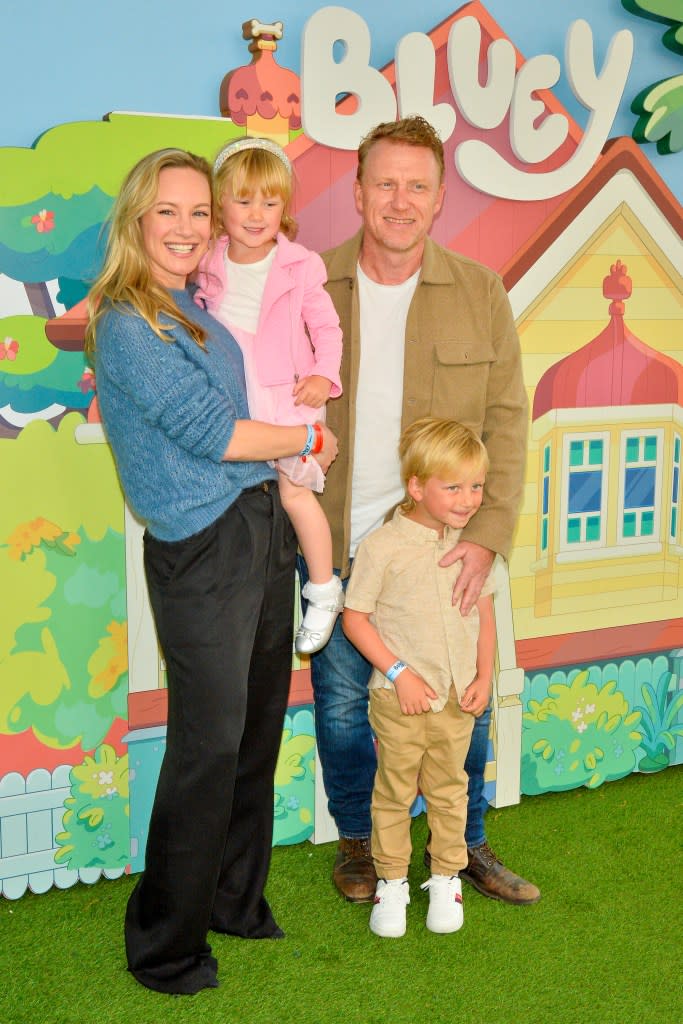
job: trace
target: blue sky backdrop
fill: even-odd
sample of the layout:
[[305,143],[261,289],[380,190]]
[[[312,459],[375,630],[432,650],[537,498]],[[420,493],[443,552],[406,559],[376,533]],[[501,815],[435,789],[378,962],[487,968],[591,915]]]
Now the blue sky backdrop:
[[[264,22],[282,20],[286,33],[278,48],[278,62],[299,72],[301,29],[310,15],[324,5],[317,0],[284,0],[258,5],[242,0],[204,0],[192,5],[183,0],[116,0],[116,4],[93,0],[2,0],[0,15],[2,105],[0,109],[0,146],[30,146],[41,133],[57,124],[83,120],[97,120],[112,109],[211,116],[218,116],[218,90],[224,73],[250,60],[246,44],[241,37],[241,23],[255,16]],[[585,125],[588,114],[573,98],[565,76],[564,49],[567,28],[576,18],[587,19],[594,31],[598,61],[602,61],[611,36],[621,28],[629,28],[635,36],[635,57],[613,134],[631,134],[635,117],[630,111],[631,100],[647,85],[683,71],[683,59],[665,49],[660,40],[666,25],[629,15],[618,0],[577,0],[539,4],[538,0],[486,0],[485,7],[526,57],[549,52],[560,58],[564,72],[555,92],[579,123]],[[362,15],[371,32],[373,65],[380,68],[393,58],[397,40],[410,31],[428,31],[463,5],[457,0],[424,0],[419,4],[405,0],[388,6],[386,0],[348,0],[342,5]],[[644,150],[677,196],[683,195],[683,153],[660,157],[652,144]]]

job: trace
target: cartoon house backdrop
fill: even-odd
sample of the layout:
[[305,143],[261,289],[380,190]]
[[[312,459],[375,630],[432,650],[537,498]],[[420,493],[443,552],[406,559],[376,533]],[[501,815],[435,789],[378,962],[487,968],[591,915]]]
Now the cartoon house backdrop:
[[[500,807],[528,794],[601,783],[634,770],[654,771],[683,760],[681,670],[683,648],[681,462],[683,427],[683,266],[681,205],[632,138],[612,139],[573,187],[544,198],[519,200],[490,194],[465,181],[455,165],[461,143],[482,138],[518,170],[526,165],[510,148],[510,115],[486,131],[461,115],[446,143],[447,198],[434,230],[436,240],[501,272],[517,318],[530,403],[530,438],[524,499],[511,565],[498,567],[497,619],[499,654],[488,779],[490,796]],[[84,296],[100,257],[100,229],[124,172],[142,153],[164,145],[181,145],[211,156],[227,138],[251,132],[285,143],[295,168],[300,240],[319,251],[344,239],[359,223],[352,205],[353,152],[329,147],[301,133],[301,82],[277,61],[281,26],[252,20],[243,26],[251,57],[223,78],[219,118],[125,114],[51,129],[30,150],[0,149],[6,191],[0,201],[0,463],[7,488],[0,510],[0,577],[5,603],[0,628],[0,882],[7,897],[142,868],[147,823],[165,736],[165,683],[141,576],[139,525],[124,506],[108,447],[98,422],[93,376],[83,360]],[[315,773],[314,720],[307,665],[293,659],[292,689],[275,786],[275,840],[283,843],[332,838],[319,777]],[[506,38],[483,3],[467,3],[427,33],[435,56],[433,104],[454,104],[447,49],[453,26],[464,19],[481,33],[480,78],[486,80],[488,46]],[[545,114],[567,117],[567,139],[534,166],[535,173],[552,172],[575,156],[585,134],[550,92],[541,91]],[[397,65],[384,68],[385,78],[397,89]]]

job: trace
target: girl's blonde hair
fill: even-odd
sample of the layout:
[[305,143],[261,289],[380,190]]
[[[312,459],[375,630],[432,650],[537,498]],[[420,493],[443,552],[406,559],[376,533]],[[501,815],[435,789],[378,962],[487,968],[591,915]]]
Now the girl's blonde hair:
[[176,324],[185,329],[200,347],[204,348],[206,332],[182,313],[171,295],[153,276],[143,240],[141,219],[153,206],[158,193],[160,172],[168,168],[185,168],[197,171],[211,184],[211,167],[204,158],[180,149],[168,148],[150,153],[135,164],[124,180],[107,222],[109,228],[103,267],[90,290],[88,298],[89,321],[85,339],[85,352],[92,360],[96,347],[97,325],[103,314],[113,306],[123,304],[142,317],[161,340],[170,341],[169,333]]
[[221,205],[226,194],[239,199],[247,198],[260,189],[265,196],[279,196],[283,202],[283,210],[280,227],[281,232],[292,241],[296,236],[298,226],[290,212],[293,193],[292,173],[288,168],[289,163],[284,153],[280,156],[269,150],[276,145],[269,140],[269,149],[257,147],[239,149],[222,161],[220,152],[215,163],[216,169],[213,176],[213,195],[217,218],[220,219]]
[[405,513],[412,511],[416,504],[408,492],[408,482],[415,476],[422,485],[431,477],[436,476],[445,479],[455,478],[464,467],[486,473],[489,463],[488,453],[481,439],[471,429],[456,421],[428,416],[416,420],[403,431],[399,444],[399,452],[402,481],[407,494],[398,507]]

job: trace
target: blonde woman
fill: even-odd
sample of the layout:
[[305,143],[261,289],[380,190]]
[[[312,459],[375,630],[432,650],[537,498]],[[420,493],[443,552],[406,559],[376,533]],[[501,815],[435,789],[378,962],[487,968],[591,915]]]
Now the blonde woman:
[[249,420],[241,352],[229,332],[195,304],[186,282],[207,250],[212,232],[210,168],[204,160],[181,150],[167,149],[147,155],[129,172],[113,208],[104,266],[91,291],[87,349],[95,365],[101,414],[127,500],[145,524],[144,557],[150,599],[168,676],[167,744],[150,822],[144,871],[129,900],[124,928],[129,969],[143,985],[162,992],[190,994],[217,985],[217,965],[206,939],[209,929],[250,938],[276,938],[282,936],[264,896],[272,840],[273,780],[289,686],[295,534],[279,500],[277,475],[266,461],[307,451],[326,469],[336,454],[336,439],[324,426],[276,426]]

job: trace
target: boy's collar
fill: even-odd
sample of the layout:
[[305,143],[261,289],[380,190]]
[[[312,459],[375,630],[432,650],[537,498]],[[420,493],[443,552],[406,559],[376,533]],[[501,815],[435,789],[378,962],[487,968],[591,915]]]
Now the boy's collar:
[[441,544],[447,541],[451,547],[456,544],[462,531],[461,529],[455,529],[445,525],[443,536],[439,537],[437,531],[407,517],[398,507],[391,521],[397,525],[404,532],[408,534],[414,539],[420,539],[425,543]]

